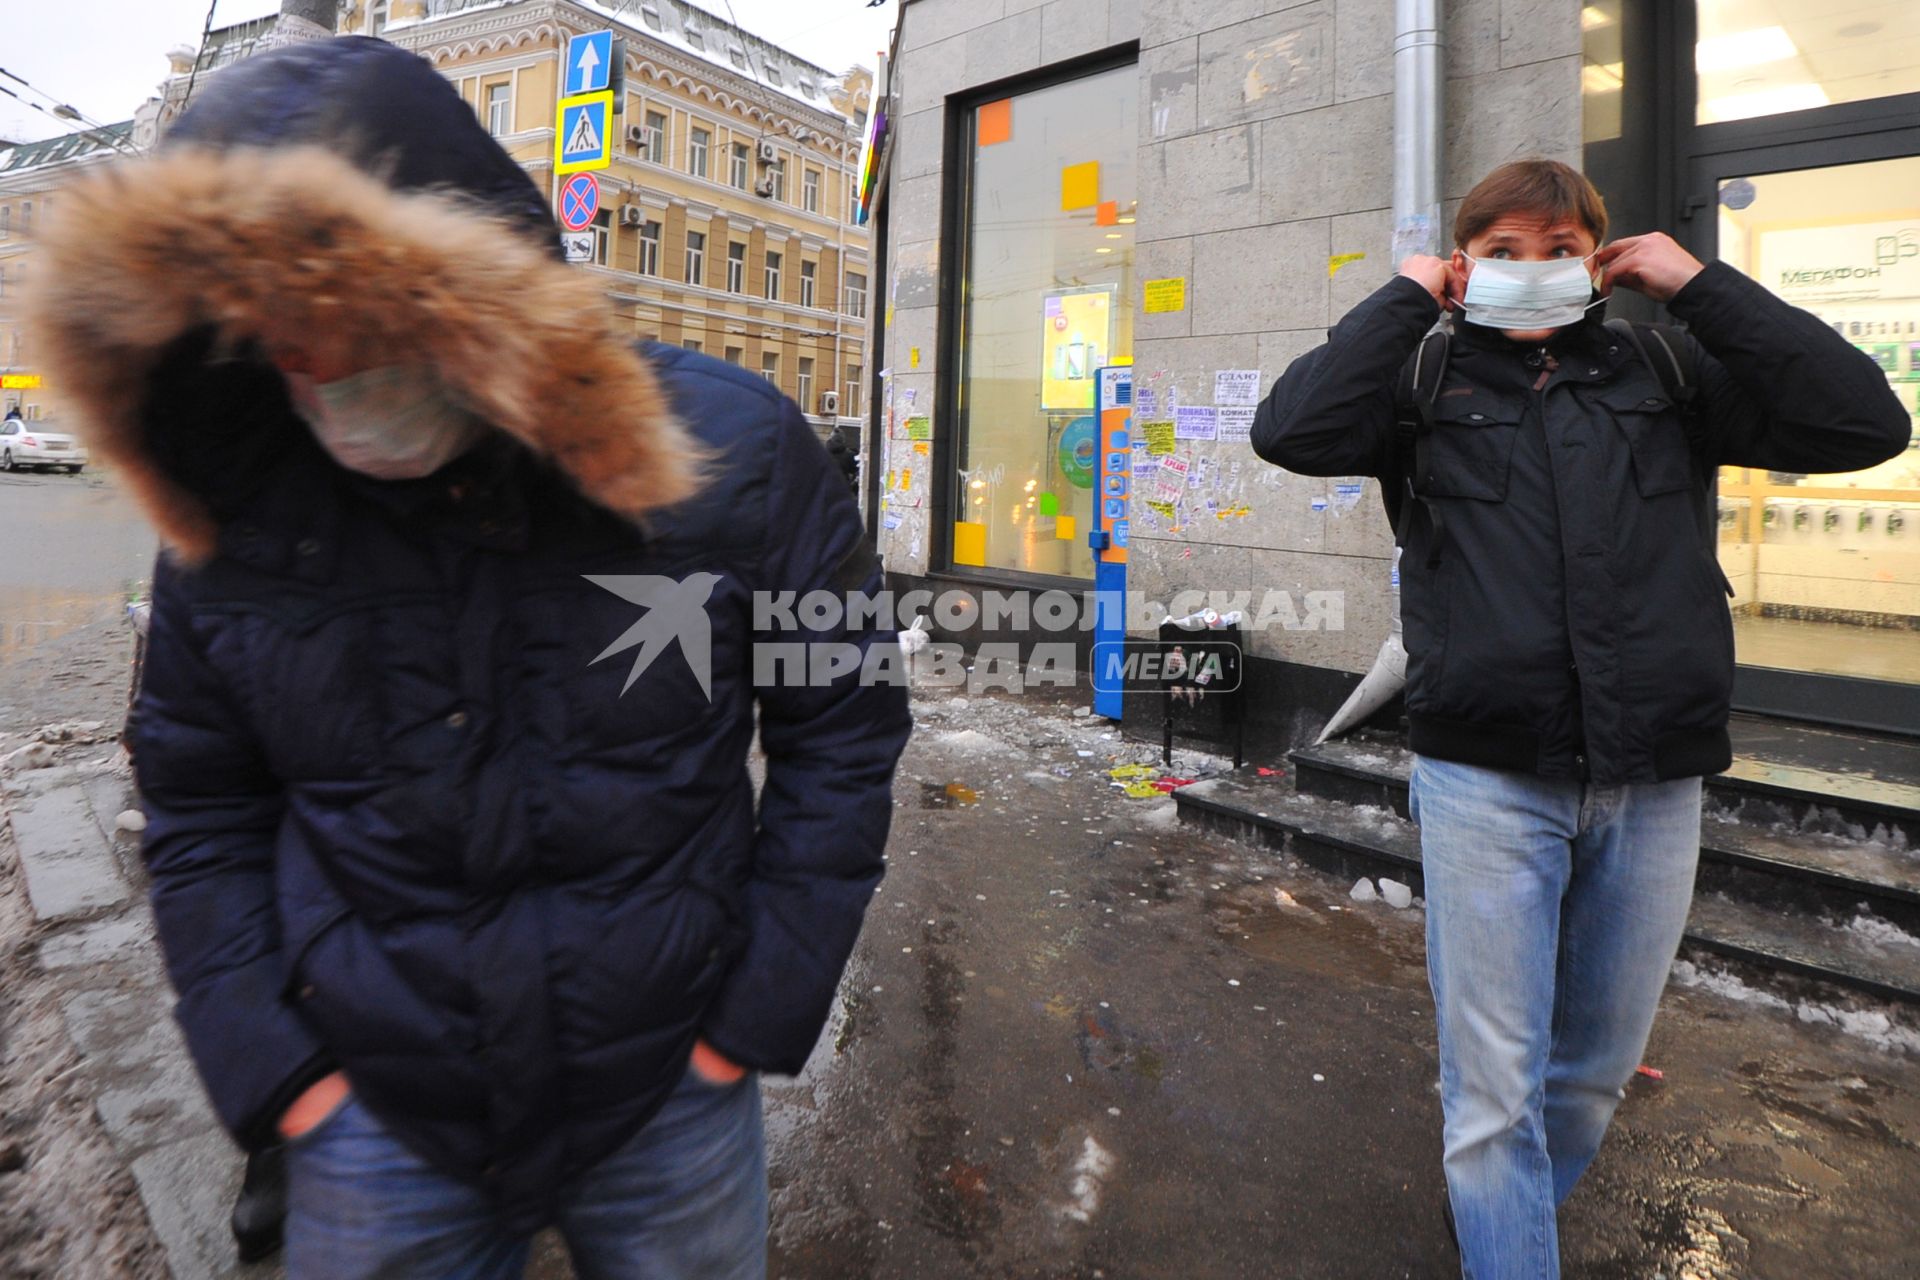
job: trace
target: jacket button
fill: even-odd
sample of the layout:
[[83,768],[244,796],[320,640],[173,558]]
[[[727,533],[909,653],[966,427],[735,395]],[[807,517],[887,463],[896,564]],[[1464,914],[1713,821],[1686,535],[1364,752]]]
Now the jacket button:
[[315,987],[311,984],[306,984],[301,987],[298,992],[299,998],[304,1000],[311,999],[315,994]]
[[299,541],[296,546],[296,551],[300,556],[309,557],[317,555],[321,549],[321,545],[318,540],[311,538],[306,538]]
[[464,729],[470,721],[467,713],[463,711],[456,711],[446,716],[445,723],[448,728],[458,731]]

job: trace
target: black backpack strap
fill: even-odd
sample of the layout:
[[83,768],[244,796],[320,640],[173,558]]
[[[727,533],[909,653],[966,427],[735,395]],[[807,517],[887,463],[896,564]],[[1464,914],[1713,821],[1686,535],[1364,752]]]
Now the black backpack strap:
[[1451,332],[1442,326],[1426,334],[1412,357],[1403,365],[1396,392],[1396,422],[1393,446],[1397,485],[1382,489],[1397,544],[1403,546],[1415,506],[1425,505],[1435,526],[1434,559],[1438,558],[1438,513],[1428,504],[1421,504],[1415,479],[1425,475],[1429,467],[1428,450],[1435,419],[1434,409],[1443,384],[1450,355]]
[[1653,324],[1636,324],[1620,317],[1606,321],[1606,328],[1632,345],[1642,362],[1656,375],[1669,398],[1684,410],[1690,409],[1697,389],[1693,348],[1675,327]]

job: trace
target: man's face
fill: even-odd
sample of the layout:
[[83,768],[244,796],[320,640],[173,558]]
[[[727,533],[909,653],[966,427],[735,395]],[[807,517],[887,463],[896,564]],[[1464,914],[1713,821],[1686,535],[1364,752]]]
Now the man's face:
[[[1453,267],[1464,285],[1473,268],[1472,258],[1520,261],[1543,261],[1567,258],[1585,259],[1597,250],[1598,245],[1591,231],[1578,221],[1545,222],[1535,215],[1504,215],[1453,255]],[[1509,339],[1523,343],[1539,343],[1551,338],[1557,329],[1540,330],[1502,330]]]

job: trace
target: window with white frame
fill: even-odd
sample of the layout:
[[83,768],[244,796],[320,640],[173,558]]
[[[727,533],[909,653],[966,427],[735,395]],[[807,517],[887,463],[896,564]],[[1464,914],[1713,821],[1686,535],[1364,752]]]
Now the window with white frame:
[[744,48],[736,44],[728,47],[729,58],[735,68],[744,71],[749,69],[749,62]]
[[738,294],[745,293],[745,269],[748,246],[741,242],[731,242],[728,251],[726,286],[728,292]]
[[369,7],[370,16],[369,27],[369,34],[377,37],[382,35],[388,24],[389,18],[389,0],[373,0]]
[[682,345],[683,349],[695,353],[701,353],[703,349],[703,344],[699,339],[683,339]]
[[796,398],[804,411],[810,413],[816,411],[812,401],[815,361],[811,358],[802,357],[797,360]]
[[807,308],[815,307],[817,275],[817,263],[803,260],[800,266],[800,306]]
[[704,32],[698,28],[690,25],[685,28],[683,35],[686,42],[692,49],[698,52],[705,52],[705,41]]
[[497,138],[513,132],[512,109],[512,86],[509,81],[488,85],[486,92],[486,108],[488,132]]
[[731,185],[743,191],[749,188],[751,173],[751,149],[747,143],[733,142],[730,148],[730,169],[729,178]]
[[769,251],[765,256],[764,297],[769,300],[778,301],[781,296],[781,279],[782,257],[781,253]]
[[786,174],[786,162],[783,157],[768,166],[768,174],[772,184],[772,200],[784,203],[787,197]]
[[803,174],[802,206],[805,211],[817,214],[820,210],[821,173],[817,170],[807,168]]
[[860,415],[862,376],[862,366],[858,364],[847,365],[844,393],[839,416],[856,417]]
[[851,317],[864,318],[866,314],[867,298],[867,278],[863,273],[847,272],[845,278],[843,311]]
[[696,285],[704,285],[704,264],[706,240],[706,234],[688,231],[686,239],[685,262],[685,283]]
[[726,346],[725,351],[725,358],[726,362],[736,366],[744,366],[744,348],[737,346]]
[[668,117],[660,112],[649,111],[644,114],[646,131],[641,151],[644,158],[655,164],[665,163]]
[[761,374],[764,379],[775,386],[779,385],[779,356],[777,352],[765,352],[762,357]]
[[709,157],[711,142],[711,131],[705,128],[693,127],[690,131],[688,157],[688,172],[693,176],[704,178],[708,177]]
[[611,233],[611,222],[612,214],[610,209],[603,209],[595,218],[590,228],[594,241],[592,263],[603,266],[608,264]]
[[638,271],[641,275],[658,277],[660,273],[661,225],[658,221],[648,220],[640,228],[638,263]]

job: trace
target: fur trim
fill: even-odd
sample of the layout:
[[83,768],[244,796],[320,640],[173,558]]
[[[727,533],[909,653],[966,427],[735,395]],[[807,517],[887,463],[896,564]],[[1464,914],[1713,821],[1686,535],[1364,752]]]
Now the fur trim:
[[61,215],[41,235],[46,262],[36,269],[32,321],[52,384],[66,397],[99,453],[119,465],[174,552],[191,563],[212,557],[218,530],[202,501],[169,481],[145,448],[141,407],[149,377],[168,343],[209,324],[227,341],[258,341],[266,350],[305,350],[327,367],[359,369],[413,359],[429,363],[474,412],[554,461],[600,505],[635,519],[688,497],[698,488],[701,451],[679,422],[652,368],[615,329],[604,295],[591,276],[565,267],[528,237],[451,193],[400,193],[322,148],[183,150],[115,166],[64,190]]

